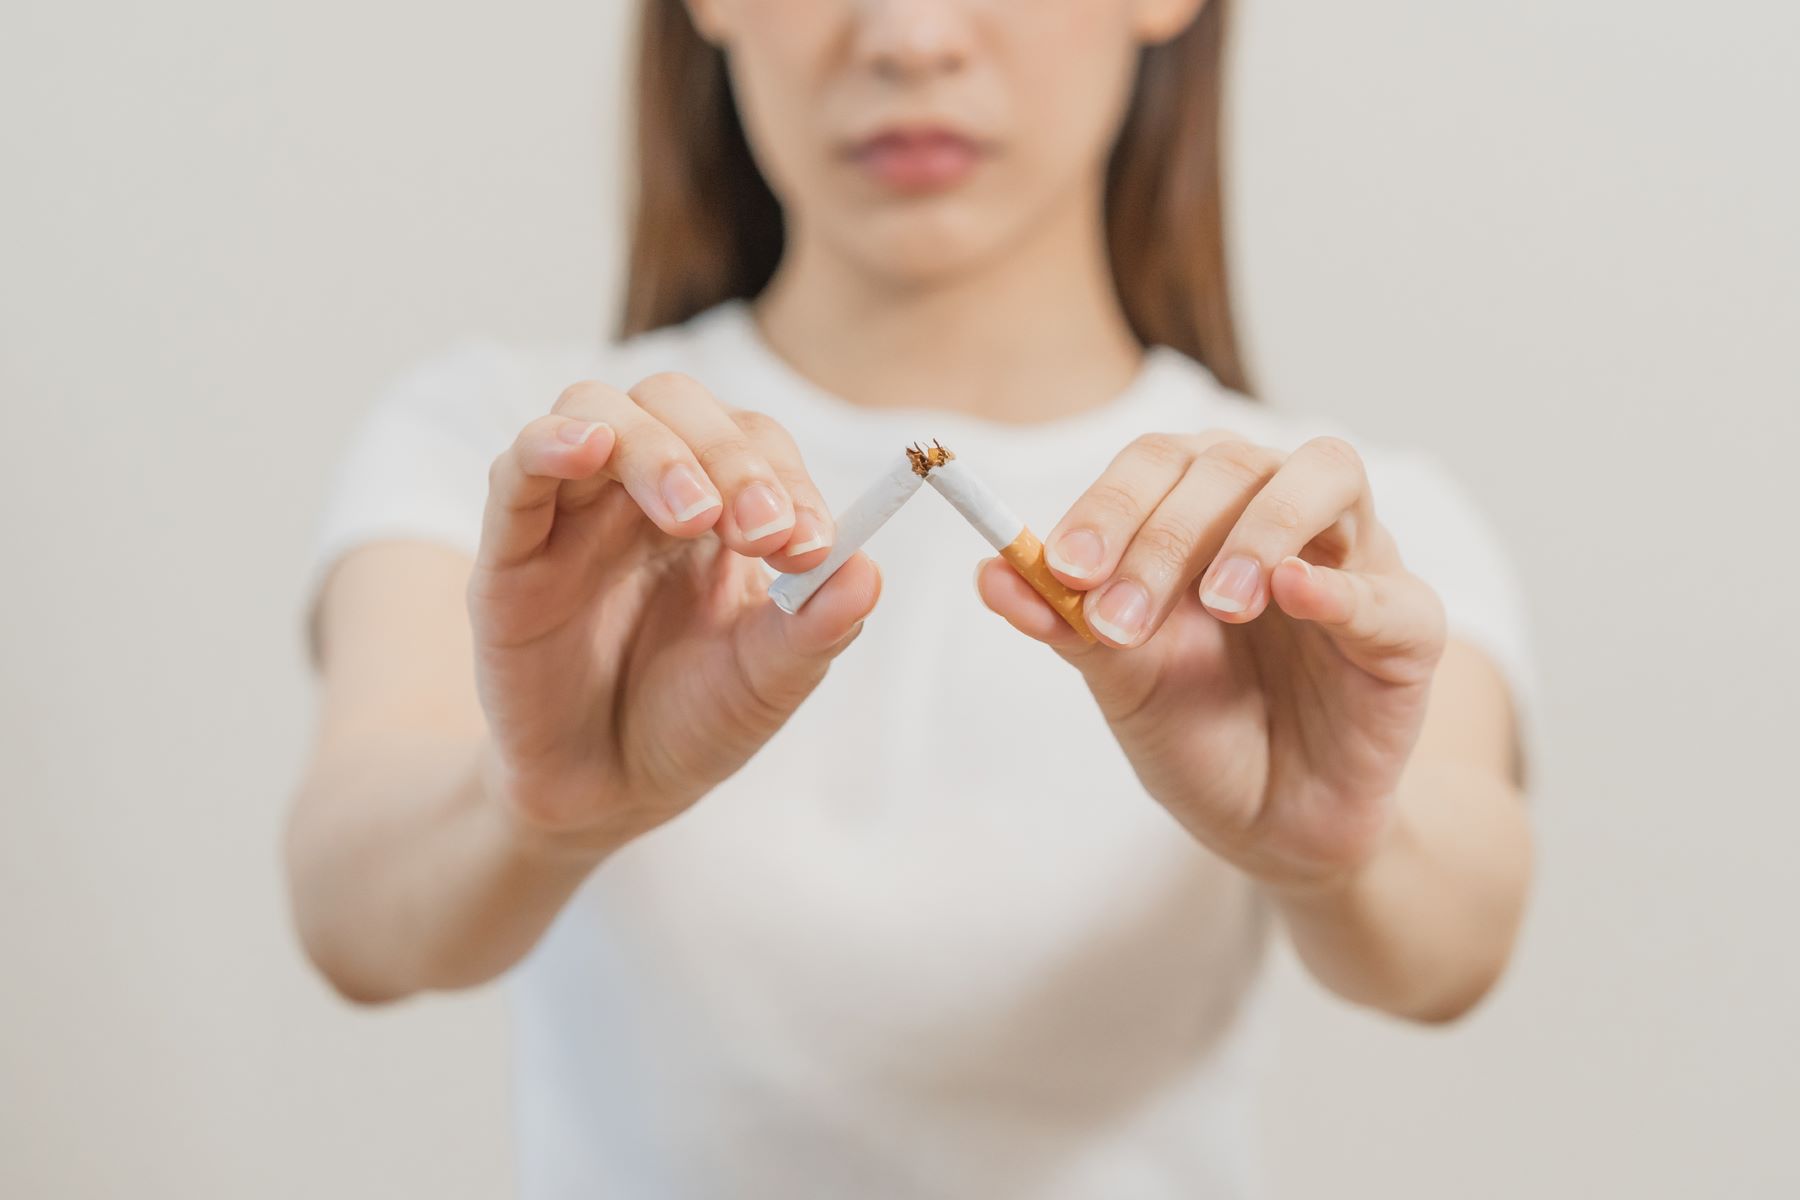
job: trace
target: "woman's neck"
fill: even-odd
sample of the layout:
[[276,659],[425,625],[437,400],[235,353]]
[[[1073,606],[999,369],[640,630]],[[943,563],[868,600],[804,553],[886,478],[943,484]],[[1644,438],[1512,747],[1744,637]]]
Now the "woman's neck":
[[1048,221],[1023,242],[956,278],[911,286],[873,277],[834,249],[796,229],[779,268],[752,308],[764,340],[796,370],[830,393],[866,407],[918,406],[956,410],[997,421],[1023,423],[1054,419],[1105,403],[1127,387],[1141,366],[1143,353],[1116,298],[1096,199]]

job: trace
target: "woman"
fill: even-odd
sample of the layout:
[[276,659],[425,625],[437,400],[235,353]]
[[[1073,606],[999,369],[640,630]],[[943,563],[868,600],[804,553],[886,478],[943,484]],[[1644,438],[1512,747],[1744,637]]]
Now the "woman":
[[[1217,124],[1223,0],[847,3],[837,0],[649,0],[640,53],[638,198],[624,341],[602,347],[466,346],[424,365],[384,394],[345,460],[321,530],[314,579],[324,708],[314,762],[296,801],[288,851],[298,923],[310,955],[345,996],[373,1002],[510,975],[517,1026],[519,1132],[525,1196],[1232,1196],[1250,1187],[1245,1115],[1257,963],[1273,923],[1323,985],[1353,1001],[1426,1022],[1454,1018],[1487,992],[1509,957],[1530,857],[1511,714],[1525,673],[1510,581],[1482,523],[1429,460],[1358,444],[1247,401],[1223,269]],[[998,558],[965,574],[981,543],[950,508],[925,491],[859,553],[794,617],[767,600],[768,575],[822,562],[839,507],[918,438],[940,438],[1028,517],[1101,638],[1085,643]]]

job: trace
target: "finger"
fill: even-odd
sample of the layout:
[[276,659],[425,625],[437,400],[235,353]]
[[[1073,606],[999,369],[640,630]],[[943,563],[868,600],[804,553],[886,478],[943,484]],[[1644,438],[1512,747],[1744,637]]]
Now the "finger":
[[[680,537],[694,537],[711,529],[720,519],[722,501],[687,444],[677,434],[638,405],[629,395],[605,384],[585,380],[564,390],[552,411],[571,418],[604,421],[616,431],[616,446],[607,465],[607,475],[622,484],[642,511],[664,532]],[[566,490],[560,501],[569,508],[589,501],[604,488],[605,480],[593,479]]]
[[493,460],[477,558],[488,566],[508,566],[528,558],[544,545],[553,527],[559,492],[571,482],[605,477],[603,470],[614,450],[617,436],[608,424],[549,413],[526,424],[510,447]]
[[787,542],[765,558],[774,569],[786,573],[796,573],[811,569],[825,560],[835,536],[835,525],[828,506],[807,471],[798,447],[786,429],[766,414],[749,411],[735,411],[731,417],[752,444],[758,447],[789,495],[794,505],[795,521]]
[[792,499],[759,448],[753,444],[722,404],[702,385],[683,374],[664,372],[650,376],[629,390],[640,406],[676,433],[688,446],[724,500],[726,508],[714,531],[731,550],[755,557],[767,555],[788,542],[796,522]]
[[791,712],[819,682],[830,660],[852,642],[881,595],[881,573],[866,554],[858,552],[844,563],[797,614],[785,614],[771,602],[746,614],[740,663],[748,689],[775,715]]
[[1347,546],[1354,543],[1357,528],[1373,513],[1367,477],[1360,456],[1350,444],[1333,436],[1311,439],[1294,452],[1248,505],[1201,581],[1201,601],[1220,620],[1237,623],[1253,620],[1266,608],[1268,575],[1285,556],[1299,555],[1306,546],[1334,527],[1340,527],[1337,535]]
[[1115,570],[1126,545],[1148,515],[1172,489],[1207,444],[1206,435],[1156,434],[1143,435],[1126,446],[1078,499],[1045,539],[1045,560],[1057,577],[1073,589],[1086,590],[1106,579]]
[[1323,629],[1356,666],[1393,682],[1421,682],[1443,651],[1447,635],[1444,608],[1435,590],[1410,574],[1378,575],[1312,564],[1294,555],[1279,561],[1271,576],[1272,597],[1282,612],[1299,621],[1309,622]]
[[1073,660],[1094,647],[1073,630],[1066,620],[1003,558],[991,557],[977,563],[975,579],[978,594],[985,605],[1020,632],[1055,649]]
[[1248,506],[1281,467],[1282,456],[1272,449],[1232,440],[1208,447],[1132,535],[1114,575],[1089,596],[1084,609],[1090,625],[1107,643],[1120,647],[1136,645],[1152,635],[1217,551]]

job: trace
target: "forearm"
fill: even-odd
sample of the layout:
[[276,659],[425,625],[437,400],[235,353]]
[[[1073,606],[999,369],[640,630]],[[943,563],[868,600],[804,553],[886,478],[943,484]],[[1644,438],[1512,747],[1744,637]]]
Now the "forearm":
[[427,734],[382,738],[323,757],[296,797],[286,845],[295,920],[310,958],[343,995],[366,1003],[396,999],[420,990],[474,985],[502,973],[529,949],[604,853],[592,847],[573,851],[535,835],[492,794],[486,742]]
[[1446,762],[1415,763],[1403,781],[1390,831],[1374,857],[1345,879],[1312,890],[1270,890],[1301,959],[1320,982],[1347,999],[1417,1020],[1441,1022],[1463,1014],[1491,988],[1509,959],[1527,894],[1532,855],[1526,807],[1516,789],[1492,774]]

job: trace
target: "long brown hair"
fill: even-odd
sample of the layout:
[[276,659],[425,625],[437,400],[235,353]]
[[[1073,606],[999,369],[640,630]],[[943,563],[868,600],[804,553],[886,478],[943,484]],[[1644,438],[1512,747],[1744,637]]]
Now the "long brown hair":
[[[636,184],[621,332],[622,337],[680,322],[725,299],[756,296],[772,277],[783,248],[783,221],[779,204],[752,158],[730,88],[724,52],[697,33],[682,0],[643,0],[636,77]],[[1175,39],[1143,49],[1133,95],[1109,162],[1104,210],[1114,282],[1126,315],[1140,342],[1170,345],[1203,363],[1223,385],[1247,393],[1251,390],[1233,319],[1225,250],[1221,148],[1223,61],[1230,0],[1207,0],[1198,18]]]

